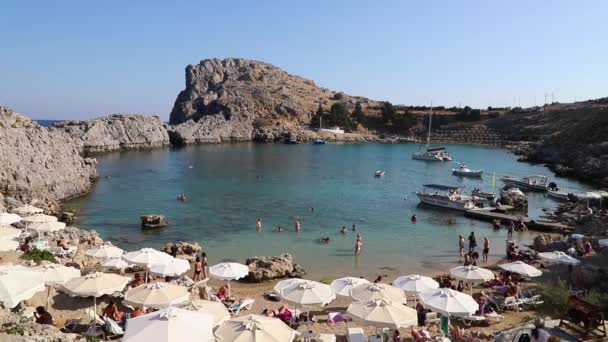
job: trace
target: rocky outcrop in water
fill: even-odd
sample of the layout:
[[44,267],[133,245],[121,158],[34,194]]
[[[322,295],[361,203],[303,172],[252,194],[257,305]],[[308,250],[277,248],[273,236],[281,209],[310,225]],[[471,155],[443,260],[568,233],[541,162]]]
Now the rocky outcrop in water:
[[290,74],[268,63],[235,58],[208,59],[186,68],[186,87],[178,96],[170,116],[170,123],[173,127],[168,128],[172,141],[178,144],[250,140],[254,139],[255,131],[265,127],[299,128],[302,124],[308,123],[320,104],[327,109],[336,101],[341,101],[352,107],[358,101],[364,108],[372,105],[377,106],[377,102],[361,97],[354,97],[317,86],[313,81]]
[[88,121],[65,121],[54,124],[51,129],[63,132],[73,139],[73,140],[85,152],[95,153],[129,149],[135,149],[159,147],[170,145],[169,136],[160,117],[156,116],[132,115],[118,115],[116,114]]
[[160,250],[172,256],[188,260],[195,260],[202,250],[202,248],[198,242],[187,242],[182,241],[178,242],[171,242],[164,245]]
[[57,210],[58,201],[81,195],[89,191],[92,185],[92,179],[96,177],[96,159],[82,158],[79,148],[67,137],[61,133],[41,126],[22,115],[15,113],[10,109],[0,106],[0,191],[0,207],[14,207],[24,203],[34,203],[47,209]]
[[249,266],[249,274],[246,279],[253,282],[259,282],[290,277],[300,277],[306,273],[301,266],[294,263],[293,257],[289,254],[285,253],[277,256],[269,256],[253,257],[246,259],[245,264]]

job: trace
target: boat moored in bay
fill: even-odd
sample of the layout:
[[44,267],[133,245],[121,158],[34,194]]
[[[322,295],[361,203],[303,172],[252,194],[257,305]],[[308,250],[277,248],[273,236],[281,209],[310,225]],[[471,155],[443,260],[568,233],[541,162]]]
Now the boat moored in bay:
[[522,190],[539,191],[543,192],[548,190],[547,186],[547,182],[548,178],[543,175],[534,175],[521,178],[516,178],[507,176],[500,179],[508,187],[516,187]]
[[460,163],[457,169],[452,169],[452,173],[455,175],[467,177],[481,177],[483,173],[483,170],[473,170],[467,167],[464,163]]

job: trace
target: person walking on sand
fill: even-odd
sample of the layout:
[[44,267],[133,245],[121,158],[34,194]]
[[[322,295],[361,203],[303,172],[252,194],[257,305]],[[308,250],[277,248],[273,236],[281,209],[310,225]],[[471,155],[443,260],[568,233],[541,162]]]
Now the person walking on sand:
[[459,252],[461,259],[464,255],[465,243],[465,241],[462,235],[459,235]]
[[262,225],[261,218],[258,218],[256,224],[256,230],[260,230],[262,229]]
[[486,262],[488,261],[488,257],[490,245],[490,242],[487,236],[485,236],[484,239],[482,257],[482,261]]
[[357,234],[356,244],[355,249],[355,255],[360,255],[361,253],[363,242],[362,243],[362,238],[360,234]]
[[299,221],[300,220],[296,220],[294,226],[296,232],[299,232],[301,229],[301,225]]
[[471,232],[471,233],[468,239],[469,239],[469,252],[474,252],[477,245],[476,238],[476,237],[474,233],[475,232]]

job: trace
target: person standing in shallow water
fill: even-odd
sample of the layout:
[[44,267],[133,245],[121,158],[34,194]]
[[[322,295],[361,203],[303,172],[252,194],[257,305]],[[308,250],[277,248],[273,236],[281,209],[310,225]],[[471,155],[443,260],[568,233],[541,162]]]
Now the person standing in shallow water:
[[459,235],[459,252],[461,259],[464,255],[465,243],[465,241],[462,235]]
[[484,239],[483,250],[482,257],[482,261],[486,262],[488,261],[488,257],[490,245],[490,242],[487,236],[485,236]]
[[415,223],[417,222],[417,218],[415,213],[413,216],[412,214],[411,221],[411,222]]
[[204,252],[201,253],[202,259],[201,257],[202,269],[202,279],[204,280],[208,278],[207,268],[208,264],[207,254]]
[[295,231],[298,232],[301,230],[301,225],[299,221],[300,220],[296,220],[294,226]]
[[261,230],[262,226],[261,218],[258,218],[256,224],[256,230]]
[[469,239],[469,252],[474,252],[477,245],[476,240],[476,238],[474,232],[471,232],[471,233],[468,239]]
[[361,253],[363,242],[362,243],[362,238],[360,234],[357,234],[356,244],[355,249],[355,255],[360,255]]

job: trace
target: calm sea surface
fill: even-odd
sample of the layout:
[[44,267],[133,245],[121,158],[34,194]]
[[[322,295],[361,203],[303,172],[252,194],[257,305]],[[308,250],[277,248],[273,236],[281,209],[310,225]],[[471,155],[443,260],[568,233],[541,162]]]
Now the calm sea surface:
[[[474,187],[492,190],[492,173],[496,172],[496,187],[502,186],[498,178],[503,175],[521,176],[544,173],[565,189],[580,190],[588,187],[571,180],[556,178],[546,167],[517,162],[515,156],[498,149],[456,145],[447,146],[457,161],[465,161],[470,167],[485,169],[484,179],[459,178],[450,174],[456,162],[427,162],[411,160],[411,155],[418,147],[412,144],[332,144],[323,146],[243,143],[193,146],[177,149],[164,149],[114,153],[98,156],[100,179],[93,193],[68,203],[68,207],[79,210],[80,228],[97,230],[103,237],[126,249],[136,249],[144,246],[159,247],[167,241],[198,240],[209,255],[211,264],[225,260],[243,261],[248,256],[290,253],[314,276],[361,275],[443,271],[458,263],[457,237],[475,231],[480,242],[487,235],[492,241],[491,255],[494,260],[504,255],[505,231],[493,231],[488,223],[466,219],[458,212],[420,206],[414,193],[425,183],[461,185],[469,193]],[[139,215],[149,213],[165,214],[171,224],[168,228],[144,232],[139,225]],[[557,203],[542,194],[530,194],[530,215],[536,217],[542,214],[542,209],[555,207]],[[354,257],[355,233],[339,234],[342,225],[350,229],[354,223],[364,242],[362,255]],[[296,234],[292,228],[296,219],[302,223],[302,233]],[[321,235],[329,235],[332,241],[326,245],[318,244]],[[263,230],[256,233],[255,224],[258,217],[263,219]],[[387,170],[383,178],[373,178],[376,169]],[[183,193],[189,197],[187,202],[177,202],[176,196]],[[520,234],[515,237],[522,241],[530,240],[531,234]],[[415,213],[419,220],[414,224],[410,222],[410,216]],[[284,227],[287,232],[273,232],[276,226]],[[448,224],[448,219],[456,219],[456,224]]]

